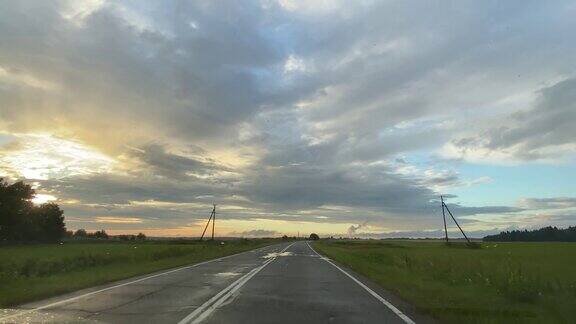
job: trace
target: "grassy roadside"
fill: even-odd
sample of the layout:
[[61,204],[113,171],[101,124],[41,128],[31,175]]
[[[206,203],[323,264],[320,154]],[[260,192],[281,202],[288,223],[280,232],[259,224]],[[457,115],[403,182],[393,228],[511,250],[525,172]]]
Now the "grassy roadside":
[[316,250],[364,275],[413,304],[420,310],[448,323],[569,323],[576,319],[576,243],[484,243],[481,249],[467,249],[460,245],[450,247],[438,242],[376,241],[322,241],[314,244]]
[[195,263],[241,252],[280,242],[276,240],[255,239],[228,241],[222,246],[217,242],[189,242],[182,244],[173,241],[163,242],[67,243],[60,245],[32,245],[0,247],[0,307],[5,307],[105,283],[161,270]]

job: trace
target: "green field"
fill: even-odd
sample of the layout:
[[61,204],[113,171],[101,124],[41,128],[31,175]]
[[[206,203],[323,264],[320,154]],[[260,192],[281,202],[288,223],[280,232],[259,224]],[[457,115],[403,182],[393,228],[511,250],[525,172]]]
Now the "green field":
[[180,242],[176,241],[154,242],[112,242],[86,243],[82,242],[58,244],[9,246],[0,247],[0,306],[5,307],[57,294],[71,291],[121,279],[165,269],[199,262],[256,248],[278,242],[273,240],[257,239],[253,240],[243,240],[227,241],[222,245],[217,242]]
[[429,314],[443,322],[456,323],[573,323],[576,318],[576,243],[483,243],[481,249],[469,249],[462,245],[448,246],[439,242],[407,241],[321,241],[314,245],[317,251],[364,275],[413,304],[423,313]]

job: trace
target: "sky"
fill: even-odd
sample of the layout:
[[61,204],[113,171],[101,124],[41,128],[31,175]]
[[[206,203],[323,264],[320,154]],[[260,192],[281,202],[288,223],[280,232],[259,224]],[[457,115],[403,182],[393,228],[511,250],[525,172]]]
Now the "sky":
[[[322,236],[365,237],[441,237],[443,228],[439,196],[445,195],[448,206],[470,236],[479,237],[505,230],[576,225],[576,214],[576,4],[572,1],[306,1],[284,0],[236,1],[108,1],[104,0],[38,1],[5,1],[0,12],[0,176],[11,181],[24,180],[37,190],[36,203],[55,202],[64,210],[68,229],[105,230],[113,234],[144,232],[152,236],[199,236],[213,205],[217,203],[216,235],[252,237],[317,233]],[[449,222],[450,236],[458,236],[457,228]]]

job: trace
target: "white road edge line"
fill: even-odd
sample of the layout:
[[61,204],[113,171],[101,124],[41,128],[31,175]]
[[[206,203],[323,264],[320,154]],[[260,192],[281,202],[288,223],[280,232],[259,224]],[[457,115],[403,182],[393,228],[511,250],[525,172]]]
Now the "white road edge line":
[[415,322],[388,301],[379,295],[374,291],[370,288],[338,266],[326,258],[321,256],[318,252],[316,252],[308,242],[306,242],[309,248],[315,253],[322,259],[330,264],[335,267],[351,279],[386,306],[406,323],[409,324],[415,324]]
[[270,245],[253,250],[250,250],[230,255],[215,259],[205,261],[195,264],[174,269],[168,271],[153,275],[142,278],[129,282],[105,288],[74,297],[66,299],[31,309],[17,313],[2,317],[0,317],[0,321],[4,321],[8,319],[25,315],[36,311],[45,309],[49,308],[77,300],[86,297],[110,290],[143,281],[160,276],[183,270],[192,268],[213,262],[219,261],[235,256],[246,253],[262,250],[266,248],[272,246]]
[[[225,288],[192,312],[187,316],[177,323],[180,324],[185,324],[189,323],[194,324],[200,323],[205,319],[245,284],[260,271],[277,258],[275,256],[260,266],[256,267],[240,278]],[[293,242],[281,251],[280,253],[284,252],[296,242]]]

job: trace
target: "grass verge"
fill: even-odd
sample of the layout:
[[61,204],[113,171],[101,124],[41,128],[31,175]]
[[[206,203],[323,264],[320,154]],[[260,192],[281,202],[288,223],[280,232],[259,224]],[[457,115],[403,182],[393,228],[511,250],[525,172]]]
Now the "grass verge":
[[447,323],[569,323],[576,319],[576,243],[483,243],[480,248],[470,249],[458,244],[448,246],[439,242],[382,241],[322,241],[314,244],[315,250],[362,274],[415,305],[419,310]]
[[254,239],[252,240],[241,240],[227,241],[222,245],[217,242],[196,242],[190,241],[183,243],[178,241],[122,243],[118,242],[86,243],[75,243],[10,246],[0,247],[0,307],[5,307],[126,278],[171,268],[200,262],[257,248],[279,242],[275,240]]

